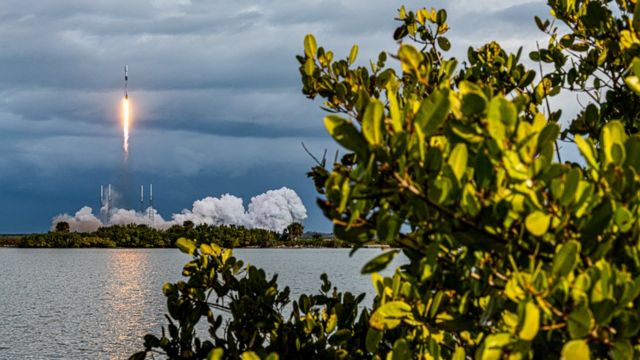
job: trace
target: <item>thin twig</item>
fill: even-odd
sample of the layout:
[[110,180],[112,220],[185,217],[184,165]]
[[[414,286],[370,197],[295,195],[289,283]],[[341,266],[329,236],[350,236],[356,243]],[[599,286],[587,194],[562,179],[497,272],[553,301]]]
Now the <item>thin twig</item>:
[[[324,166],[323,165],[308,149],[305,145],[304,142],[301,142],[301,144],[306,153],[320,166]],[[325,152],[326,154],[326,149]]]
[[[547,116],[550,117],[551,115],[551,111],[549,102],[545,91],[545,96],[544,98],[546,103],[547,111]],[[562,163],[561,157],[560,155],[558,142],[556,139],[555,143],[556,153],[558,160],[559,163]],[[544,77],[544,74],[541,62],[539,60],[538,62],[541,78],[543,81]],[[538,53],[540,53],[539,43],[537,42],[536,41],[536,45]]]

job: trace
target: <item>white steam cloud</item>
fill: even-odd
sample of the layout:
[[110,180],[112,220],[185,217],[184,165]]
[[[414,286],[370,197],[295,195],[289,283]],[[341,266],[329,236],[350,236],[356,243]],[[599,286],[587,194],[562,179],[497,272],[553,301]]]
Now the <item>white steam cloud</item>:
[[[220,198],[210,197],[195,201],[191,210],[185,209],[180,213],[173,214],[171,220],[164,220],[151,206],[143,212],[124,209],[112,209],[108,222],[101,221],[93,212],[92,208],[85,206],[73,215],[61,214],[54,217],[52,221],[52,230],[60,222],[68,222],[71,231],[78,232],[94,232],[101,226],[135,224],[142,224],[159,229],[165,229],[176,224],[181,225],[186,221],[191,221],[197,225],[203,224],[214,225],[237,225],[249,228],[258,228],[281,232],[290,224],[294,222],[301,222],[307,218],[306,208],[294,190],[284,187],[277,190],[270,190],[265,193],[252,197],[247,210],[244,208],[243,199],[229,194],[224,194]],[[102,208],[100,216],[106,219],[106,208]]]

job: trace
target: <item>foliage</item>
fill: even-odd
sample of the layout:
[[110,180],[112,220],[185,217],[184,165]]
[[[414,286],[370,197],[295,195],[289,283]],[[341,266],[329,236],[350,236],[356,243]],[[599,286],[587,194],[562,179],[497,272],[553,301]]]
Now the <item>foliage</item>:
[[[275,280],[267,285],[250,267],[240,277],[230,277],[223,258],[227,251],[207,250],[207,242],[185,240],[182,249],[195,257],[184,269],[189,282],[165,286],[170,315],[186,332],[171,331],[168,337],[147,342],[145,352],[161,349],[174,358],[234,358],[253,350],[260,358],[275,352],[287,357],[421,359],[518,359],[525,358],[580,359],[598,358],[631,359],[640,357],[640,216],[640,137],[637,132],[640,61],[637,57],[640,8],[634,1],[550,0],[551,14],[568,26],[569,34],[560,36],[554,24],[537,19],[538,26],[550,35],[549,47],[531,54],[532,59],[555,64],[553,72],[538,79],[520,61],[521,51],[510,55],[494,42],[469,50],[465,64],[443,55],[450,47],[446,12],[423,9],[413,12],[399,9],[400,25],[393,35],[400,45],[393,57],[399,60],[401,72],[386,66],[386,52],[368,66],[356,66],[358,49],[355,45],[347,58],[334,60],[334,53],[318,46],[312,34],[304,39],[304,55],[298,56],[304,95],[325,98],[323,108],[332,114],[323,120],[328,133],[349,152],[328,170],[322,162],[309,172],[321,197],[317,203],[334,225],[334,234],[357,248],[374,238],[395,244],[410,261],[388,278],[375,273],[386,267],[398,251],[385,252],[365,265],[362,272],[371,273],[377,295],[370,309],[363,309],[360,317],[335,313],[339,328],[328,326],[336,309],[324,299],[315,303],[301,296],[288,320],[282,321],[285,290],[278,292]],[[580,164],[558,162],[557,142],[562,130],[557,123],[562,112],[551,110],[547,99],[563,91],[577,91],[593,99],[561,135],[575,143],[584,161]],[[227,331],[219,337],[212,313],[226,310],[196,301],[227,296],[227,289],[243,282],[231,291]],[[192,331],[200,316],[208,316],[212,341],[201,341]],[[283,348],[283,334],[296,341]],[[314,312],[298,312],[306,301]],[[229,266],[236,272],[242,268],[234,261]],[[272,317],[253,316],[256,309]]]
[[67,222],[62,221],[55,224],[55,231],[58,232],[69,232],[70,228],[69,223]]
[[[150,351],[159,351],[171,358],[189,359],[196,358],[237,358],[248,359],[259,358],[278,359],[278,354],[283,358],[333,358],[362,354],[366,337],[368,314],[365,310],[358,315],[358,306],[365,295],[355,296],[350,293],[340,293],[333,289],[326,276],[322,276],[321,293],[313,296],[302,295],[297,301],[290,302],[289,288],[279,289],[276,275],[269,279],[263,270],[244,265],[233,257],[231,250],[224,250],[213,244],[180,238],[177,245],[182,251],[193,255],[193,260],[185,265],[183,273],[189,280],[164,285],[163,291],[167,299],[169,325],[160,338],[148,333],[145,337],[145,350],[132,356],[142,358]],[[202,341],[196,337],[195,328],[201,317],[206,319],[210,340]],[[288,305],[293,305],[289,315],[285,316],[282,310]],[[354,330],[353,323],[361,324]]]
[[23,247],[55,248],[108,247],[153,248],[175,247],[176,240],[182,237],[198,238],[220,246],[231,248],[248,247],[265,247],[288,246],[311,247],[344,247],[348,244],[336,239],[302,239],[295,231],[302,230],[301,226],[294,226],[295,237],[285,241],[282,234],[264,229],[248,229],[240,226],[222,226],[200,225],[196,226],[192,223],[187,223],[182,226],[175,225],[165,230],[159,230],[143,225],[132,225],[102,227],[93,233],[80,233],[60,231],[56,231],[43,234],[33,234],[22,237],[16,245]]
[[637,78],[640,74],[640,41],[637,33],[640,28],[640,16],[633,16],[637,10],[636,1],[625,0],[607,1],[582,1],[548,0],[556,20],[552,21],[535,18],[537,26],[549,36],[548,46],[530,54],[532,60],[550,64],[554,67],[554,71],[546,75],[540,85],[547,91],[556,92],[560,89],[582,95],[589,102],[577,116],[571,120],[570,125],[563,133],[564,138],[577,134],[588,135],[592,138],[599,138],[602,126],[612,120],[620,120],[628,133],[637,133],[640,129],[640,105],[636,93],[640,91],[640,82]]
[[304,233],[304,226],[300,223],[292,223],[284,229],[281,239],[284,241],[294,241],[299,239]]

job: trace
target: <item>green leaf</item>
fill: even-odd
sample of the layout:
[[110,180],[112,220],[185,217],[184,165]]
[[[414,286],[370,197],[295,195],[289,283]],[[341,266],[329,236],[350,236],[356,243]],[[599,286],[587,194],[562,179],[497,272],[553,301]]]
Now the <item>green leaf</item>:
[[563,277],[568,275],[573,270],[577,263],[579,259],[580,247],[580,243],[574,240],[570,240],[560,246],[553,260],[552,269],[552,273],[555,275],[561,276]]
[[482,90],[479,86],[471,82],[467,81],[462,81],[459,85],[461,96],[462,94],[462,104],[461,109],[462,113],[468,116],[473,115],[482,114],[487,106],[487,99]]
[[223,358],[224,352],[223,348],[214,348],[209,352],[207,356],[207,360],[222,360]]
[[425,136],[429,136],[436,132],[444,121],[449,111],[449,93],[445,90],[436,90],[426,99],[422,102],[420,107],[414,118],[414,122],[421,128]]
[[391,213],[387,212],[380,212],[377,218],[376,231],[377,229],[378,240],[385,243],[390,243],[394,241],[399,231],[402,224],[401,222],[402,220],[397,216]]
[[382,143],[383,118],[384,106],[378,99],[374,99],[367,105],[362,122],[362,127],[365,138],[371,145],[378,145]]
[[361,271],[362,274],[369,274],[374,272],[378,272],[385,269],[387,266],[393,259],[398,252],[398,250],[392,250],[383,253],[377,256],[365,264]]
[[569,333],[572,339],[577,339],[585,337],[590,331],[593,323],[593,319],[591,313],[586,305],[583,304],[570,313],[567,321]]
[[353,331],[349,329],[341,329],[337,331],[334,334],[329,337],[329,343],[334,346],[344,345],[353,335]]
[[579,183],[582,177],[582,173],[579,168],[572,168],[566,176],[563,193],[559,200],[560,205],[565,206],[570,206],[575,198]]
[[411,360],[412,356],[411,351],[407,342],[405,339],[401,338],[401,339],[396,340],[392,349],[391,356],[391,360]]
[[519,334],[520,339],[527,341],[531,341],[535,338],[537,334],[539,329],[540,319],[540,311],[536,305],[532,302],[527,302],[525,306],[523,320],[522,318]]
[[448,163],[451,167],[458,181],[462,181],[461,180],[467,168],[468,156],[468,151],[466,145],[463,143],[457,143],[451,153],[449,158]]
[[373,353],[377,353],[378,344],[379,344],[381,340],[383,335],[382,331],[377,330],[372,328],[369,328],[367,332],[365,344],[366,348],[367,351]]
[[510,101],[501,96],[495,96],[489,104],[488,117],[489,122],[495,122],[500,121],[508,127],[506,128],[512,129],[515,125],[517,118],[517,110],[514,104]]
[[446,51],[450,50],[451,46],[451,44],[449,40],[447,38],[443,37],[438,37],[437,40],[438,45],[442,50]]
[[548,123],[538,135],[538,139],[537,148],[539,152],[546,144],[555,142],[560,132],[560,127],[555,123]]
[[330,135],[341,145],[348,149],[353,151],[360,156],[364,156],[368,150],[367,149],[368,147],[366,141],[361,134],[350,121],[344,119],[338,116],[332,115],[325,117],[324,122],[326,128]]
[[634,356],[634,350],[629,340],[625,339],[621,339],[616,341],[610,353],[613,360],[632,360]]
[[586,341],[582,340],[572,340],[564,345],[561,354],[561,360],[590,360],[590,351]]
[[312,34],[307,34],[304,39],[304,48],[306,56],[313,59],[316,55],[317,51],[317,46],[315,38]]
[[606,196],[601,203],[592,210],[589,218],[584,220],[585,224],[581,232],[582,242],[585,249],[589,249],[586,245],[594,240],[608,227],[613,215],[611,202]]
[[391,301],[383,305],[376,309],[369,320],[369,325],[373,328],[379,330],[392,329],[400,325],[401,321],[405,319],[412,319],[411,306],[402,301]]
[[348,61],[350,65],[354,63],[357,57],[359,48],[357,44],[354,44],[351,49]]
[[550,225],[551,216],[540,211],[534,211],[533,213],[529,214],[525,220],[525,225],[528,231],[533,235],[539,237],[544,235],[547,231]]
[[179,238],[176,242],[176,246],[184,253],[186,253],[190,255],[193,255],[195,251],[196,247],[196,245],[194,241],[186,239],[187,238]]

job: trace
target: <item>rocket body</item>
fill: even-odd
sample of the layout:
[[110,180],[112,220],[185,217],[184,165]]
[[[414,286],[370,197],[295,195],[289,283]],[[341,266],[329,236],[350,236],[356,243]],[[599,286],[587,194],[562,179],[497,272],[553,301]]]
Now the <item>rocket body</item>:
[[125,65],[124,68],[124,81],[125,99],[128,99],[128,65]]

